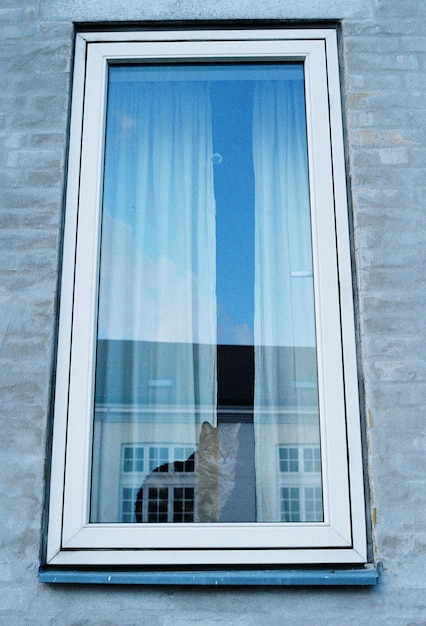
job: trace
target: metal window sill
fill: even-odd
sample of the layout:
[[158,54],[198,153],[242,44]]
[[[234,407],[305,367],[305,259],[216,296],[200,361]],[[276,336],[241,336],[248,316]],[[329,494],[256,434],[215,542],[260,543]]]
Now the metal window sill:
[[360,569],[336,569],[254,570],[150,571],[100,571],[78,570],[54,570],[41,567],[39,571],[39,580],[43,583],[97,584],[122,585],[168,585],[179,586],[183,585],[206,586],[352,586],[373,586],[377,584],[379,572],[372,564]]

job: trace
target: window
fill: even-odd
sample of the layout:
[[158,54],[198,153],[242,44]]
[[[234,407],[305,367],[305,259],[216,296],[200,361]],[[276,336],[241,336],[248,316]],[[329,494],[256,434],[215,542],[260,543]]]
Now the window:
[[188,566],[364,563],[366,559],[364,504],[346,196],[336,42],[333,30],[268,30],[89,32],[77,35],[73,93],[48,532],[46,563],[50,565],[161,565]]
[[291,446],[285,445],[278,448],[280,499],[280,519],[284,522],[323,522],[323,510],[321,480],[321,465],[320,446],[305,445]]
[[[122,444],[122,450],[121,481],[119,511],[119,521],[123,522],[178,521],[193,521],[193,509],[195,482],[194,476],[193,447],[189,446],[175,446],[165,443],[155,446],[144,444]],[[165,519],[152,519],[151,511],[154,506],[153,501],[164,500],[163,510]],[[111,489],[103,496],[110,499],[106,506],[111,510],[115,503],[111,498]],[[98,517],[97,513],[93,512],[91,517]],[[144,464],[144,458],[148,458],[148,463]],[[155,510],[160,511],[159,507],[156,503]],[[115,513],[111,513],[115,519]]]

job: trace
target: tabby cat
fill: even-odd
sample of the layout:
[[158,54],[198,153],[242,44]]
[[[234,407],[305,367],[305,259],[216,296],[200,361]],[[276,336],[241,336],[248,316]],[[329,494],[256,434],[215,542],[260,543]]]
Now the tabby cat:
[[[235,486],[235,467],[239,445],[238,434],[241,424],[223,425],[215,428],[205,421],[201,428],[198,449],[186,460],[163,464],[154,470],[147,476],[137,494],[135,505],[136,522],[150,521],[163,522],[171,521],[219,522],[224,507]],[[169,489],[173,489],[172,503],[170,502]],[[144,515],[144,499],[148,499],[145,508],[148,513]],[[173,516],[169,510],[173,506]]]

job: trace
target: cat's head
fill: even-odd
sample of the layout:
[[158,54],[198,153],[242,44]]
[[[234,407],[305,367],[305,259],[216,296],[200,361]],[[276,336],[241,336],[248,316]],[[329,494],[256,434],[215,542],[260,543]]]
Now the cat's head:
[[229,463],[235,464],[235,462],[239,446],[239,442],[238,435],[241,423],[236,423],[234,424],[219,426],[219,446],[221,461],[225,465]]
[[239,445],[238,434],[241,424],[239,423],[227,425],[221,425],[216,428],[207,422],[203,422],[201,429],[199,445],[199,452],[202,454],[208,454],[218,457],[226,463],[235,460]]

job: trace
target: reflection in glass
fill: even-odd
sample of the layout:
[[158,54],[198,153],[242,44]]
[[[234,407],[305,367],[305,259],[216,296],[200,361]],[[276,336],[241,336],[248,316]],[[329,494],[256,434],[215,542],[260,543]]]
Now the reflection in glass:
[[109,77],[102,226],[91,497],[91,522],[157,523],[258,522],[318,522],[323,520],[312,260],[303,69],[302,64],[270,64],[151,66],[110,66]]

